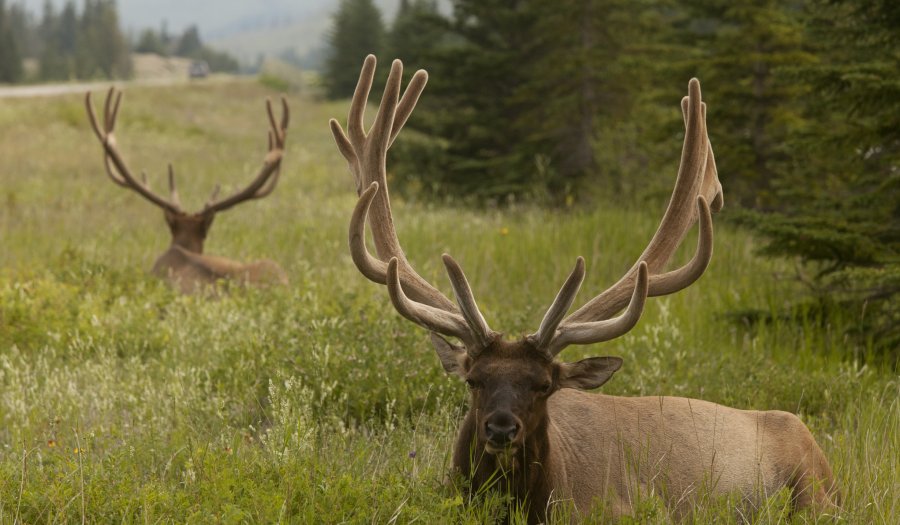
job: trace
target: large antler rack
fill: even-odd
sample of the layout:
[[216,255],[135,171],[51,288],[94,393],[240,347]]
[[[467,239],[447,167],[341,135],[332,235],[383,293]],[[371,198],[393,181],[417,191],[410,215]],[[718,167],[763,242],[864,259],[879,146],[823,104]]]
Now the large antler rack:
[[[422,70],[415,72],[401,98],[402,64],[398,59],[393,62],[380,105],[371,128],[365,131],[364,115],[376,68],[376,58],[370,54],[365,60],[351,104],[346,133],[334,118],[329,123],[339,150],[345,158],[355,179],[359,199],[351,217],[349,240],[352,259],[362,274],[376,283],[387,285],[394,305],[403,316],[431,330],[461,339],[471,348],[487,345],[496,335],[487,325],[477,309],[469,286],[461,272],[450,271],[452,283],[460,305],[459,309],[444,295],[415,271],[405,256],[395,230],[386,181],[386,154],[412,112],[427,82],[427,73]],[[365,223],[371,226],[377,257],[373,256],[365,245]],[[448,256],[444,257],[449,269],[456,264]],[[473,320],[472,327],[467,320]]]
[[[458,307],[414,270],[407,260],[396,235],[386,182],[386,153],[411,113],[427,82],[427,73],[417,70],[401,98],[402,63],[395,59],[374,123],[367,133],[364,128],[363,117],[374,75],[376,60],[371,54],[365,60],[350,108],[347,135],[334,118],[330,122],[335,141],[355,178],[359,199],[351,217],[349,239],[352,259],[361,273],[374,282],[387,285],[393,305],[406,318],[432,331],[461,339],[470,354],[477,354],[499,335],[490,329],[480,312],[463,271],[449,255],[442,256],[455,294]],[[705,107],[701,100],[699,82],[694,78],[689,84],[689,96],[682,101],[686,132],[681,164],[669,206],[657,231],[638,261],[618,282],[564,320],[585,276],[584,260],[579,257],[574,269],[546,314],[537,332],[528,337],[536,349],[551,359],[569,344],[586,344],[609,340],[626,333],[640,318],[646,297],[673,293],[690,285],[703,273],[712,255],[712,211],[722,207],[722,194],[705,125]],[[700,229],[697,251],[689,263],[673,271],[661,273],[693,224],[699,217]],[[377,257],[368,252],[365,240],[366,222],[372,229]],[[612,319],[624,307],[624,313]]]
[[[689,83],[689,94],[681,102],[686,129],[680,165],[674,189],[665,214],[656,232],[636,263],[619,281],[592,299],[565,319],[563,317],[571,305],[584,277],[583,262],[580,258],[575,268],[548,311],[537,332],[530,337],[538,348],[554,356],[570,344],[585,344],[603,341],[624,334],[635,325],[624,321],[634,317],[638,291],[645,288],[645,295],[652,297],[674,293],[688,287],[702,275],[711,260],[713,248],[712,212],[721,210],[723,203],[723,195],[706,126],[706,107],[702,100],[699,80],[693,78]],[[663,271],[693,225],[699,219],[698,244],[693,258],[682,267],[668,272]],[[628,304],[620,324],[608,319]]]
[[[142,172],[140,180],[133,176],[117,147],[114,131],[123,93],[111,86],[105,99],[102,128],[93,106],[90,92],[86,93],[85,104],[88,116],[93,130],[104,149],[104,165],[107,175],[117,185],[131,189],[151,202],[170,213],[183,215],[187,214],[180,202],[175,183],[174,170],[170,163],[168,167],[168,178],[170,197],[166,199],[151,190],[146,180],[146,175]],[[253,181],[246,187],[223,199],[218,200],[219,186],[215,188],[209,200],[198,215],[212,215],[247,200],[262,198],[268,195],[275,189],[280,175],[281,161],[283,157],[289,120],[289,109],[286,99],[282,97],[282,114],[280,122],[276,121],[270,99],[266,101],[266,106],[270,128],[268,135],[268,150],[262,166]]]

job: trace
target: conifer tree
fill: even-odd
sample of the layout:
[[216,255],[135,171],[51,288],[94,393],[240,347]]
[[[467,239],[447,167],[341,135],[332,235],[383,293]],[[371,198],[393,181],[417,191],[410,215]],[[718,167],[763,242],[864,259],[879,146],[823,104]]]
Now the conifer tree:
[[[427,68],[433,73],[428,94],[410,128],[422,133],[407,137],[407,144],[396,146],[398,182],[419,182],[428,190],[496,201],[524,197],[558,202],[572,199],[587,181],[596,182],[600,174],[621,180],[621,174],[598,161],[599,130],[619,134],[612,122],[627,121],[637,93],[646,93],[646,74],[636,74],[634,62],[658,35],[644,26],[658,10],[653,0],[634,2],[616,0],[456,0],[452,19],[445,23],[440,46],[426,54]],[[633,132],[626,149],[634,151],[639,139]]]
[[900,33],[900,5],[882,0],[854,0],[850,1],[812,0],[807,11],[807,22],[819,61],[798,69],[796,76],[812,87],[803,99],[807,126],[791,135],[789,144],[799,159],[776,179],[777,196],[772,213],[748,215],[743,219],[769,238],[763,252],[774,256],[798,258],[802,263],[801,274],[819,308],[850,310],[858,320],[853,329],[865,344],[893,353],[891,359],[900,359],[900,308],[896,307],[900,291],[900,76]]
[[200,52],[203,46],[199,35],[199,31],[196,25],[192,25],[183,33],[178,42],[175,53],[177,56],[186,57],[193,57]]
[[397,58],[401,59],[406,67],[413,70],[427,67],[427,57],[443,43],[445,22],[438,11],[436,0],[402,0],[387,38],[387,51],[386,56],[391,59]]
[[12,83],[17,82],[21,79],[22,73],[22,60],[10,22],[7,8],[5,4],[5,0],[0,0],[0,83]]
[[696,0],[681,3],[686,11],[682,40],[685,51],[681,77],[696,76],[702,81],[706,98],[717,101],[710,108],[709,121],[715,123],[717,160],[730,167],[721,173],[723,184],[729,188],[730,202],[753,206],[766,206],[772,203],[772,184],[775,174],[791,163],[791,153],[785,146],[787,137],[794,128],[802,125],[802,115],[797,100],[803,97],[805,86],[779,74],[779,68],[807,63],[815,59],[805,48],[803,27],[797,4],[775,0],[751,0],[736,2],[729,0]]
[[324,81],[328,98],[344,98],[352,95],[356,85],[360,65],[368,54],[378,54],[383,50],[384,36],[384,27],[381,13],[372,0],[341,0],[334,18],[333,26],[329,36],[330,54],[325,64]]
[[530,155],[524,156],[521,147],[524,140],[514,122],[531,102],[516,99],[515,94],[526,81],[524,64],[531,49],[531,31],[534,25],[532,0],[456,0],[454,4],[454,16],[446,22],[446,43],[428,55],[427,68],[431,74],[428,91],[414,120],[407,125],[420,134],[407,137],[406,145],[396,148],[395,159],[400,183],[415,182],[430,192],[497,201],[531,191],[526,184],[534,170]]

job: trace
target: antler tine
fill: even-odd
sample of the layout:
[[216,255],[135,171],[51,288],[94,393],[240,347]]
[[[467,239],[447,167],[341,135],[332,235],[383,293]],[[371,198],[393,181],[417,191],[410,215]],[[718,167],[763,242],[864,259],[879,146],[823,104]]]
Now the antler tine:
[[207,202],[207,207],[211,205],[211,203],[215,202],[220,192],[221,188],[220,184],[216,184]]
[[109,89],[105,98],[104,107],[104,129],[108,135],[113,125],[111,121],[112,111],[112,103],[116,93],[114,86],[111,86]]
[[391,131],[391,135],[388,147],[390,147],[405,124],[416,105],[428,81],[428,75],[426,71],[420,69],[414,74],[402,96],[396,109],[395,120]]
[[391,134],[395,119],[400,96],[403,66],[401,61],[398,59],[393,61],[385,87],[380,105],[368,137],[372,137],[370,147],[378,147],[377,151],[381,156],[381,151],[386,151],[391,141]]
[[100,129],[92,102],[92,95],[90,91],[87,91],[85,97],[85,105],[87,114],[89,118],[89,121],[94,132],[98,139],[102,144],[106,139],[106,133]]
[[650,297],[666,295],[682,290],[697,280],[707,268],[713,253],[713,227],[711,211],[704,196],[698,195],[697,202],[699,221],[699,228],[698,243],[695,254],[689,262],[680,268],[666,273],[653,275],[650,280],[649,287],[649,293]]
[[379,284],[387,284],[387,265],[382,261],[372,256],[367,249],[365,242],[365,226],[368,212],[379,186],[378,182],[372,182],[359,198],[351,216],[349,232],[349,243],[352,260],[363,275],[370,280]]
[[537,332],[528,337],[537,349],[545,349],[556,334],[557,328],[574,301],[585,276],[585,266],[584,259],[578,256],[575,267],[558,293],[554,301],[545,314]]
[[289,106],[285,97],[281,95],[282,109],[281,129],[286,130],[288,129],[290,121],[290,111]]
[[[280,148],[284,147],[286,129],[289,120],[286,100],[282,96],[282,106],[283,104],[281,124],[279,125],[276,121],[270,99],[266,98],[266,103],[267,113],[271,128],[270,134],[274,135],[275,142]],[[270,151],[272,148],[270,145]]]
[[636,282],[627,308],[624,313],[617,317],[612,319],[581,323],[566,324],[559,326],[558,331],[546,347],[538,347],[543,350],[551,357],[555,356],[566,347],[572,344],[591,344],[614,339],[626,333],[634,327],[641,316],[648,293],[649,282],[647,262],[641,261],[638,265]]
[[364,128],[364,115],[370,91],[373,83],[376,64],[376,60],[375,56],[370,54],[365,59],[360,75],[351,103],[347,125],[349,136],[354,147],[361,148],[366,139],[366,134]]
[[329,121],[329,125],[338,148],[342,155],[347,161],[353,174],[357,188],[357,195],[361,195],[362,192],[361,181],[356,171],[359,160],[357,156],[353,145],[336,119],[332,118]]
[[[286,138],[287,127],[289,123],[289,107],[286,100],[282,97],[283,112],[280,127],[275,117],[270,99],[266,99],[266,111],[269,123],[271,129],[267,132],[268,142],[268,150],[260,170],[249,185],[220,201],[216,201],[215,197],[211,197],[204,208],[203,213],[217,213],[228,209],[244,201],[263,198],[269,195],[275,188],[279,179]],[[218,195],[218,188],[213,195]]]
[[168,179],[170,194],[170,198],[173,203],[180,207],[181,205],[180,198],[176,187],[174,170],[173,166],[170,162],[168,165]]
[[[377,115],[369,133],[365,133],[363,116],[374,77],[376,58],[370,54],[364,62],[348,115],[347,135],[335,120],[329,122],[339,150],[345,158],[357,184],[358,201],[350,224],[351,254],[359,270],[368,278],[376,282],[387,280],[385,262],[396,256],[398,263],[398,272],[404,293],[416,302],[459,315],[456,305],[415,271],[406,259],[395,230],[386,180],[386,155],[393,131],[401,129],[397,121],[402,72],[402,64],[399,60],[393,63]],[[423,86],[424,74],[419,74],[405,101],[401,117],[408,118]],[[369,224],[373,235],[377,258],[369,254],[365,245],[364,222]],[[372,183],[378,183],[375,190]]]
[[465,319],[458,314],[413,301],[406,296],[400,283],[399,268],[399,262],[396,257],[392,257],[387,266],[387,284],[390,297],[395,309],[404,317],[432,331],[461,339],[470,347],[473,340],[473,335]]
[[[712,201],[716,210],[722,207],[721,186],[718,180],[711,148],[707,135],[705,119],[706,109],[702,101],[699,81],[692,79],[689,83],[689,95],[681,102],[686,129],[681,162],[672,195],[669,204],[657,230],[638,260],[647,263],[649,274],[648,296],[660,296],[678,291],[693,283],[703,272],[711,259],[713,241],[711,209],[707,204]],[[617,283],[595,297],[564,320],[562,326],[608,319],[627,304],[629,292],[637,277],[639,263],[636,263]],[[700,234],[695,255],[689,263],[679,269],[666,273],[662,272],[691,227],[699,218]]]
[[118,113],[123,93],[122,91],[117,91],[115,101],[113,105],[111,114],[109,120],[108,132],[111,133],[114,131]]
[[102,130],[92,103],[91,93],[87,92],[85,98],[86,111],[92,128],[94,132],[104,149],[104,167],[111,180],[121,186],[130,188],[151,202],[168,211],[175,213],[182,213],[180,206],[161,197],[152,192],[146,184],[136,180],[129,170],[117,149],[113,132],[123,92],[117,92],[113,86],[108,92],[104,105],[104,126]]
[[457,303],[471,333],[478,345],[477,347],[469,348],[470,353],[477,348],[486,348],[498,334],[489,328],[474,299],[474,295],[462,269],[449,254],[443,254],[442,258],[453,288]]

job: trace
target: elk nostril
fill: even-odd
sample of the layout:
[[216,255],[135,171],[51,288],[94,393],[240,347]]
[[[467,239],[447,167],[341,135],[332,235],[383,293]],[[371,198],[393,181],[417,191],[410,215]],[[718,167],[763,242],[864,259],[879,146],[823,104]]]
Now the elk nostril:
[[499,445],[506,444],[513,441],[518,433],[519,429],[518,423],[500,424],[490,422],[486,422],[486,436],[490,442]]

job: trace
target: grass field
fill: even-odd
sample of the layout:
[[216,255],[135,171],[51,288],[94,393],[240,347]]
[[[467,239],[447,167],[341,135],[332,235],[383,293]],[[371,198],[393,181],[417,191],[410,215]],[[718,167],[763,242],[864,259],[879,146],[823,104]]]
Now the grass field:
[[[80,96],[0,102],[0,523],[110,522],[237,523],[484,523],[504,512],[501,500],[491,495],[470,500],[443,485],[456,426],[467,400],[464,384],[445,376],[423,330],[394,313],[385,289],[365,281],[350,261],[345,234],[355,195],[351,178],[327,131],[327,117],[346,115],[346,104],[325,104],[294,94],[287,155],[280,185],[272,195],[221,214],[212,229],[206,252],[246,260],[268,256],[289,272],[291,285],[267,290],[235,289],[214,299],[178,295],[147,273],[170,239],[161,212],[136,195],[111,184],[102,171],[100,148],[88,127]],[[900,382],[895,372],[866,363],[866,351],[841,338],[843,321],[745,326],[726,320],[730,311],[753,309],[772,311],[799,291],[782,268],[753,256],[753,239],[717,220],[715,257],[704,277],[684,293],[650,301],[636,330],[610,344],[568,349],[561,357],[570,361],[588,355],[620,355],[627,364],[602,390],[619,395],[684,395],[744,408],[788,410],[802,416],[833,465],[846,501],[842,522],[900,524]],[[579,302],[600,291],[628,268],[654,231],[665,204],[559,212],[526,207],[482,211],[393,200],[400,237],[419,272],[449,293],[439,254],[451,252],[465,268],[488,322],[514,336],[533,331],[578,254],[587,258],[588,274]],[[174,162],[183,202],[199,207],[218,181],[226,192],[250,181],[264,152],[266,87],[248,81],[127,90],[117,126],[119,145],[134,170],[146,169],[155,188],[164,189],[165,162]],[[670,518],[657,498],[640,502],[634,523],[668,523]],[[713,501],[696,512],[696,523],[733,521],[727,505]],[[785,494],[780,494],[759,514],[759,523],[787,522]]]

